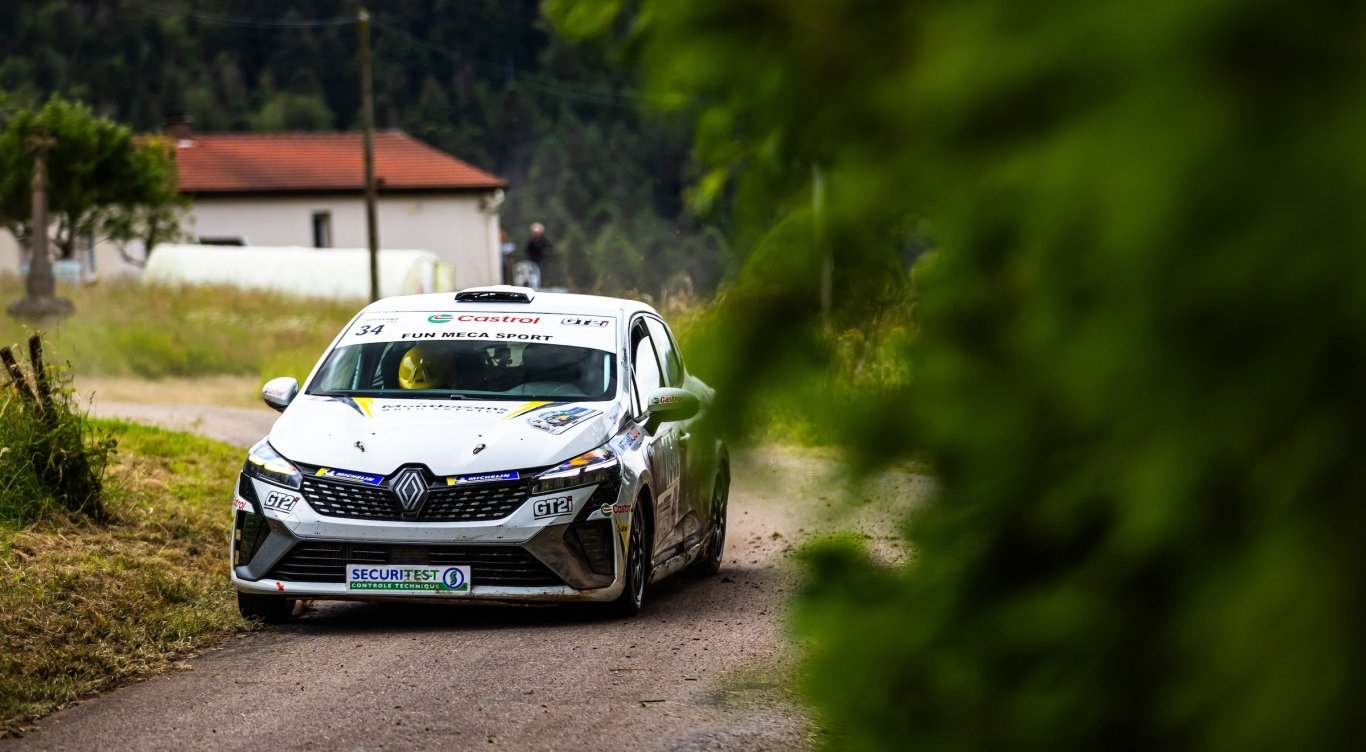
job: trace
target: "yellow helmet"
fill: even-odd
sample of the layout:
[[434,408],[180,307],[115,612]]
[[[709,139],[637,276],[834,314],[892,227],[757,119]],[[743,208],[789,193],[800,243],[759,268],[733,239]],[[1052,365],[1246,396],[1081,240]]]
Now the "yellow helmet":
[[447,387],[450,368],[449,359],[441,356],[433,345],[419,344],[409,349],[403,356],[399,366],[398,375],[399,385],[404,389],[423,389]]

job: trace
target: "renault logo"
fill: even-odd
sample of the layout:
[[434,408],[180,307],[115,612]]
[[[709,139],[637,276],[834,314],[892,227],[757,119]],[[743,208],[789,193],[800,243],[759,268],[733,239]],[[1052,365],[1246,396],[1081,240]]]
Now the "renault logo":
[[390,484],[391,489],[395,494],[405,512],[414,513],[421,508],[427,494],[427,485],[422,473],[418,470],[409,467],[395,475]]

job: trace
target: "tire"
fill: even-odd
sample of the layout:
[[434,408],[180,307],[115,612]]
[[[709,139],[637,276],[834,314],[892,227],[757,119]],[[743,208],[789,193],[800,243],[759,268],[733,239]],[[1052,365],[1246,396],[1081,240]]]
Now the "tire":
[[641,501],[633,505],[631,526],[626,555],[625,586],[617,599],[608,604],[607,612],[613,616],[628,617],[638,614],[643,606],[645,591],[649,576],[648,572],[650,556],[645,534],[644,516],[641,511]]
[[711,532],[706,546],[702,554],[693,566],[696,573],[704,577],[714,576],[720,571],[724,555],[729,481],[728,476],[724,470],[718,475],[714,485],[711,507]]
[[237,592],[239,613],[246,619],[259,621],[269,624],[277,624],[287,622],[291,615],[293,608],[293,600],[283,596]]

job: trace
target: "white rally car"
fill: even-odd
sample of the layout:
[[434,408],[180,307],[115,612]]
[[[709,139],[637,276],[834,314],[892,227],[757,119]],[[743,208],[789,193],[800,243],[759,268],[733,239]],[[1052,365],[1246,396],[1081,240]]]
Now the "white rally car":
[[388,298],[367,306],[339,333],[300,390],[295,378],[274,378],[262,388],[265,402],[283,412],[268,436],[250,450],[233,496],[232,580],[243,616],[276,622],[288,619],[295,599],[387,599],[604,602],[623,615],[639,611],[647,584],[685,568],[715,574],[723,556],[729,476],[727,450],[705,419],[714,392],[687,372],[670,329],[650,306],[628,300],[499,286],[444,293]]

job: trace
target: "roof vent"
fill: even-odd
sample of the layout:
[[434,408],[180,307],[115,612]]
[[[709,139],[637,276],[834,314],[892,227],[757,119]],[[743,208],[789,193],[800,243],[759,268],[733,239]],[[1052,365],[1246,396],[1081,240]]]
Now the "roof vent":
[[534,297],[535,291],[530,288],[505,285],[470,288],[457,292],[455,298],[456,302],[523,303],[530,303]]

